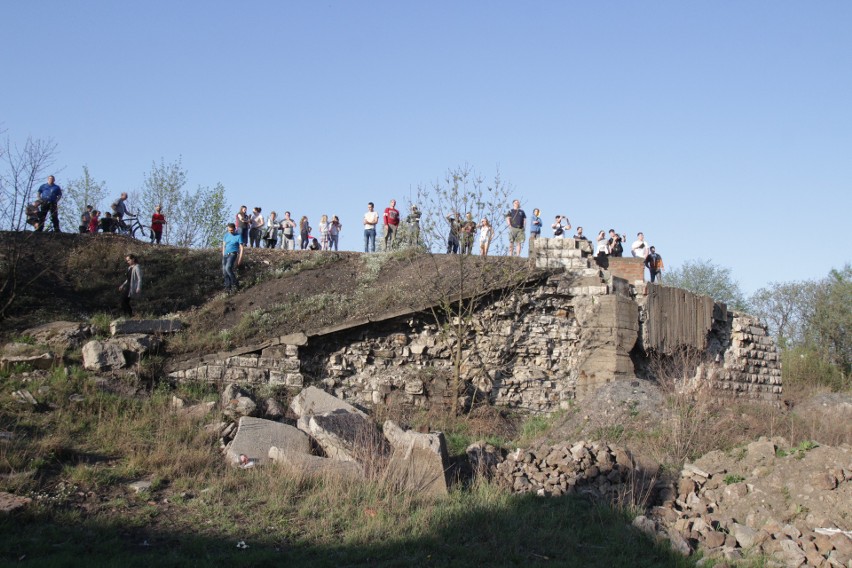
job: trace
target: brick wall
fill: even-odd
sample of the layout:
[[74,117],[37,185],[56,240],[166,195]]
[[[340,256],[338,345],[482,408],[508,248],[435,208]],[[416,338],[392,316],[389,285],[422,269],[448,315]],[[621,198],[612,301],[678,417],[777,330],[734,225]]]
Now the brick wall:
[[631,283],[637,282],[644,282],[644,259],[631,257],[607,257],[598,263],[601,267],[609,271],[612,275],[626,280]]

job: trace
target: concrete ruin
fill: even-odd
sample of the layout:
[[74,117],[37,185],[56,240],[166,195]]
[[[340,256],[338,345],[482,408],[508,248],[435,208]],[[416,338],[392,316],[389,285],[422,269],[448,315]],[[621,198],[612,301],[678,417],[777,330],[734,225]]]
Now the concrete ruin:
[[[318,330],[306,330],[255,345],[190,361],[170,370],[172,379],[278,385],[297,388],[313,384],[361,408],[395,404],[425,407],[438,403],[485,401],[529,412],[549,412],[567,406],[601,384],[651,374],[654,358],[671,357],[686,350],[700,355],[701,363],[696,378],[719,395],[778,402],[782,392],[780,362],[774,342],[756,318],[728,310],[725,305],[683,290],[644,282],[641,258],[610,259],[606,270],[593,261],[589,242],[566,239],[537,239],[530,258],[536,269],[524,283],[479,297],[469,331],[462,344],[461,358],[456,357],[455,340],[430,309],[403,310]],[[453,381],[454,362],[458,365],[461,386]]]

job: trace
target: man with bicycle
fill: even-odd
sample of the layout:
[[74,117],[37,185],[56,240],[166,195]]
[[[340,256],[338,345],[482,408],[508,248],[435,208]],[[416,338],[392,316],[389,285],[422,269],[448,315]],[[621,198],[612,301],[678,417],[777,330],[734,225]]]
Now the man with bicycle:
[[120,231],[126,232],[128,228],[126,224],[123,220],[125,216],[131,216],[135,215],[128,210],[125,202],[128,198],[128,193],[122,192],[118,200],[111,205],[113,212],[113,219],[115,224]]

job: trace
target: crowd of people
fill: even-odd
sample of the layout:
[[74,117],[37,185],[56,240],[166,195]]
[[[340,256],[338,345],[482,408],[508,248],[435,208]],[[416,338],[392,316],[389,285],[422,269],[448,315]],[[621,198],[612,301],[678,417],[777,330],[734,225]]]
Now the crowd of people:
[[[290,250],[338,250],[340,234],[343,228],[338,215],[322,215],[316,233],[307,216],[301,216],[297,221],[288,210],[281,217],[273,210],[265,217],[261,207],[254,207],[250,213],[244,204],[239,208],[222,241],[223,271],[226,289],[233,290],[239,286],[233,267],[240,265],[245,248],[260,248]],[[496,231],[487,217],[476,221],[471,213],[454,212],[445,217],[449,226],[446,247],[447,254],[472,254],[478,239],[480,256],[487,256]],[[380,217],[373,202],[369,202],[363,218],[364,253],[376,252],[377,231],[382,230],[384,251],[392,250],[397,243],[402,216],[392,198]],[[511,209],[505,214],[510,256],[521,256],[528,229],[530,242],[541,237],[543,226],[540,209],[536,208],[529,220],[519,201],[514,199]],[[128,193],[123,193],[111,205],[111,211],[102,213],[89,205],[82,214],[79,229],[81,233],[114,232],[126,229],[125,219],[136,217],[127,208]],[[27,210],[27,220],[38,232],[45,228],[46,218],[50,215],[54,231],[59,231],[58,203],[63,195],[52,174],[38,190],[38,198]],[[594,255],[601,261],[605,258],[623,256],[627,235],[611,229],[599,231],[594,244]],[[633,257],[642,258],[649,271],[651,282],[660,281],[664,262],[653,245],[649,247],[640,231],[629,249]],[[166,219],[159,204],[152,214],[150,222],[152,241],[160,244]],[[413,204],[405,220],[410,229],[413,242],[420,242],[420,227],[421,211]],[[551,226],[552,238],[566,238],[572,226],[567,215],[556,215]],[[572,239],[589,241],[580,225]]]
[[[259,206],[249,213],[247,206],[241,206],[236,215],[234,223],[230,223],[222,243],[223,267],[226,289],[233,292],[238,286],[234,266],[241,265],[244,249],[252,247],[278,248],[280,239],[280,249],[338,250],[338,239],[342,226],[337,215],[322,215],[319,225],[319,239],[312,235],[313,230],[307,217],[303,215],[297,225],[288,210],[281,221],[273,210],[265,219]],[[445,216],[449,226],[446,247],[446,254],[472,254],[478,237],[480,255],[487,256],[495,231],[487,217],[476,221],[471,213],[461,214],[456,212]],[[392,199],[380,218],[373,202],[369,202],[363,218],[364,253],[375,253],[378,231],[381,226],[385,251],[392,250],[397,240],[402,217],[396,206],[396,201]],[[509,256],[520,256],[526,239],[527,216],[517,199],[504,217],[509,233]],[[660,281],[663,268],[662,258],[653,246],[648,246],[640,231],[631,247],[631,255],[641,259],[649,270],[651,282]],[[610,228],[608,235],[602,229],[598,234],[593,252],[599,261],[608,257],[622,257],[627,236]],[[551,227],[553,238],[566,238],[572,227],[567,215],[556,215]],[[421,212],[414,204],[406,218],[415,242],[419,242]],[[530,241],[541,238],[543,223],[540,210],[535,208],[529,224]],[[588,241],[580,225],[572,239]]]

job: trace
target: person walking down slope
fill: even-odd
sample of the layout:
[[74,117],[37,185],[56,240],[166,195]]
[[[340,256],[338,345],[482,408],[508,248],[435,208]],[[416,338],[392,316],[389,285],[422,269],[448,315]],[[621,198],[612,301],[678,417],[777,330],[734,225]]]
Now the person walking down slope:
[[244,249],[241,235],[237,233],[235,223],[229,223],[222,242],[222,269],[224,280],[224,288],[229,294],[239,290],[239,283],[235,271],[235,267],[241,265]]
[[126,279],[119,287],[119,292],[121,292],[121,302],[122,312],[128,317],[132,317],[133,313],[131,303],[131,299],[135,299],[141,297],[142,275],[136,256],[132,254],[128,254],[125,258],[128,265],[126,272]]
[[39,223],[35,230],[41,232],[43,230],[47,215],[50,213],[52,225],[54,232],[60,232],[60,224],[58,214],[58,203],[62,196],[62,191],[60,186],[56,185],[54,176],[50,175],[47,179],[47,182],[39,187],[38,192],[39,199],[41,203],[39,210]]

